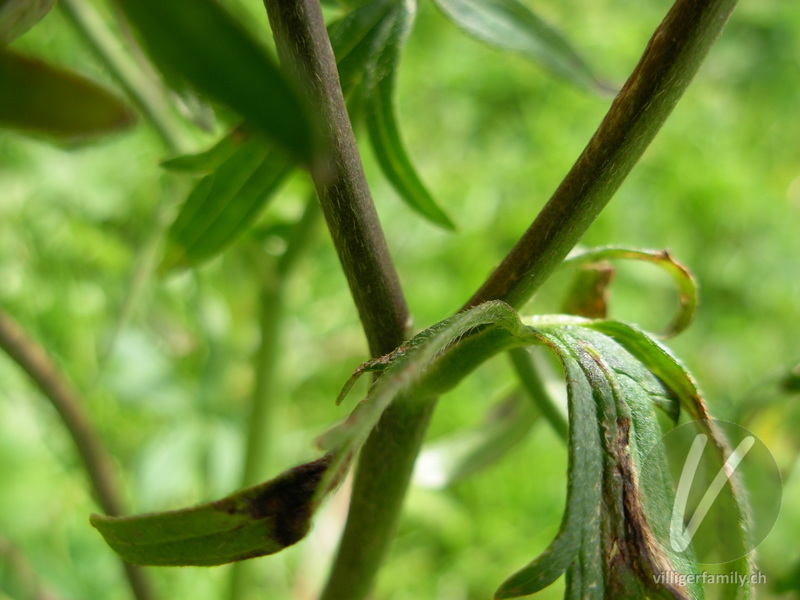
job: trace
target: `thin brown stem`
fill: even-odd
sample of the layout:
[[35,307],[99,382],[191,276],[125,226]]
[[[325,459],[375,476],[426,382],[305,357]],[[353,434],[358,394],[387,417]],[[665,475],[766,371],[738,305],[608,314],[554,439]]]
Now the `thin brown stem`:
[[[111,458],[83,408],[76,393],[44,349],[27,335],[23,329],[4,311],[0,310],[0,346],[29,377],[54,407],[71,437],[83,464],[97,501],[107,515],[121,515],[123,511],[122,496]],[[149,600],[153,597],[148,580],[140,569],[123,562],[128,581],[137,600]]]
[[[383,355],[400,345],[406,337],[409,315],[402,292],[369,191],[341,89],[335,60],[318,0],[264,0],[283,64],[292,68],[320,117],[329,149],[328,161],[312,168],[312,176],[323,212],[364,328],[372,357]],[[347,523],[323,598],[341,600],[363,598],[369,591],[392,539],[412,470],[433,406],[433,401],[411,401],[389,407],[361,451]]]
[[694,76],[710,48],[719,35],[737,0],[678,0],[656,30],[639,62],[581,155],[539,215],[498,267],[464,307],[470,307],[490,300],[501,299],[515,307],[522,306],[562,261],[587,230],[635,165],[668,117]]
[[371,354],[376,357],[386,353],[403,343],[409,319],[406,303],[386,243],[370,193],[341,89],[335,60],[318,0],[264,0],[282,63],[293,69],[300,84],[306,91],[319,118],[329,152],[326,160],[312,168],[312,177],[323,212],[364,328]]

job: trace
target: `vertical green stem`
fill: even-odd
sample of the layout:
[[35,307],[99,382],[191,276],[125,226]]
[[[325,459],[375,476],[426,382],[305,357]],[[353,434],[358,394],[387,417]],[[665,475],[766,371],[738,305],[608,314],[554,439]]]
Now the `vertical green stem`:
[[[260,342],[254,361],[255,382],[251,402],[251,410],[247,420],[248,428],[241,487],[248,487],[261,481],[264,462],[269,451],[269,443],[275,432],[271,418],[275,407],[274,384],[279,358],[281,324],[284,313],[284,295],[288,279],[311,234],[319,212],[316,198],[312,196],[307,204],[303,214],[292,230],[284,253],[276,263],[264,266],[267,272],[259,274],[262,279],[259,314],[260,330]],[[245,577],[248,563],[238,562],[233,565],[229,585],[229,600],[235,600],[243,596],[246,581]]]
[[517,348],[509,351],[510,359],[524,390],[557,434],[566,442],[568,436],[568,423],[564,412],[556,405],[538,371],[529,350],[525,348]]

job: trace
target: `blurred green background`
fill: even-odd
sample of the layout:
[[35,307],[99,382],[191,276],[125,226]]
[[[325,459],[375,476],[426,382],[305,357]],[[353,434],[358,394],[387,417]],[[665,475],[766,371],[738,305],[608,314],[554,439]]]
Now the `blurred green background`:
[[[298,218],[309,189],[303,177],[296,175],[264,213],[258,231],[200,269],[160,277],[145,268],[160,249],[158,235],[184,195],[190,179],[164,173],[157,164],[169,155],[145,122],[130,132],[70,151],[9,132],[0,132],[0,305],[50,351],[79,389],[122,474],[132,511],[174,509],[224,495],[238,486],[258,326],[258,264],[251,258],[259,246],[273,258],[283,251],[282,227]],[[797,394],[784,393],[778,383],[800,360],[800,4],[766,0],[742,3],[686,95],[644,158],[584,239],[585,244],[666,248],[695,272],[701,287],[701,309],[693,326],[669,344],[695,373],[716,417],[736,419],[768,443],[784,475],[783,507],[776,526],[757,554],[768,584],[758,587],[761,598],[800,598],[800,486]],[[402,131],[423,178],[460,228],[453,235],[436,228],[409,211],[384,180],[366,143],[363,153],[373,193],[418,328],[427,327],[456,311],[505,254],[558,184],[607,110],[611,100],[574,88],[521,58],[501,54],[466,37],[424,1],[400,71],[399,96]],[[565,492],[566,449],[544,422],[495,467],[442,491],[415,486],[374,598],[382,600],[489,598],[499,582],[541,552],[558,528]],[[69,439],[53,410],[4,355],[0,359],[0,531],[58,598],[115,600],[129,597],[113,555],[87,521],[95,506]],[[348,413],[333,403],[339,388],[366,355],[366,346],[329,238],[320,223],[289,283],[265,478],[315,456],[314,437]],[[563,31],[608,80],[623,83],[669,5],[666,1],[526,2]],[[331,499],[309,539],[279,555],[250,561],[248,598],[314,598],[346,512],[346,497]],[[433,441],[476,424],[489,407],[515,385],[510,366],[499,356],[442,399],[428,437]],[[613,288],[612,315],[656,330],[667,321],[676,299],[668,280],[650,268],[621,265]],[[108,83],[112,80],[56,10],[15,44]],[[229,567],[151,570],[162,598],[222,598]],[[0,558],[0,598],[30,598],[8,552]],[[523,312],[557,312],[565,279],[557,276]],[[270,35],[259,2],[234,4],[266,41]],[[192,149],[203,149],[225,132],[221,126],[205,134],[191,130]],[[539,597],[560,598],[559,582]]]

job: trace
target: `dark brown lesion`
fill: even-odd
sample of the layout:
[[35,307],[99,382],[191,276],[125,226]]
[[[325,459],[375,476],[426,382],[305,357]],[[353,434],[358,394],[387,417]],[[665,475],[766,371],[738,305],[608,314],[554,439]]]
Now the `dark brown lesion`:
[[611,448],[611,452],[615,461],[615,476],[621,484],[621,499],[614,503],[622,510],[620,515],[612,515],[612,518],[622,518],[624,525],[609,542],[606,558],[607,572],[607,588],[610,592],[619,587],[627,587],[625,581],[632,575],[647,592],[649,597],[679,600],[690,600],[690,596],[686,588],[667,583],[656,583],[657,575],[675,570],[668,558],[660,547],[650,527],[643,507],[636,469],[632,462],[629,445],[630,437],[630,418],[617,418],[617,432]]
[[245,514],[254,520],[272,519],[271,535],[281,547],[292,545],[304,537],[310,528],[311,518],[316,509],[315,495],[319,484],[333,460],[333,456],[329,454],[315,460],[290,469],[268,482],[214,503],[214,508],[229,514]]

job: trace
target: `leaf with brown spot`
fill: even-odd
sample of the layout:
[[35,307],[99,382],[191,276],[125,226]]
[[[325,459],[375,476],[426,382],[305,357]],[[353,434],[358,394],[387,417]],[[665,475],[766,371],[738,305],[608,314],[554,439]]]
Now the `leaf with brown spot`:
[[213,566],[275,553],[301,540],[309,530],[312,516],[317,507],[314,497],[319,483],[331,462],[330,455],[290,469],[273,480],[236,493],[219,500],[180,510],[123,517],[92,515],[90,522],[103,536],[108,544],[127,562],[138,565],[157,566]]

